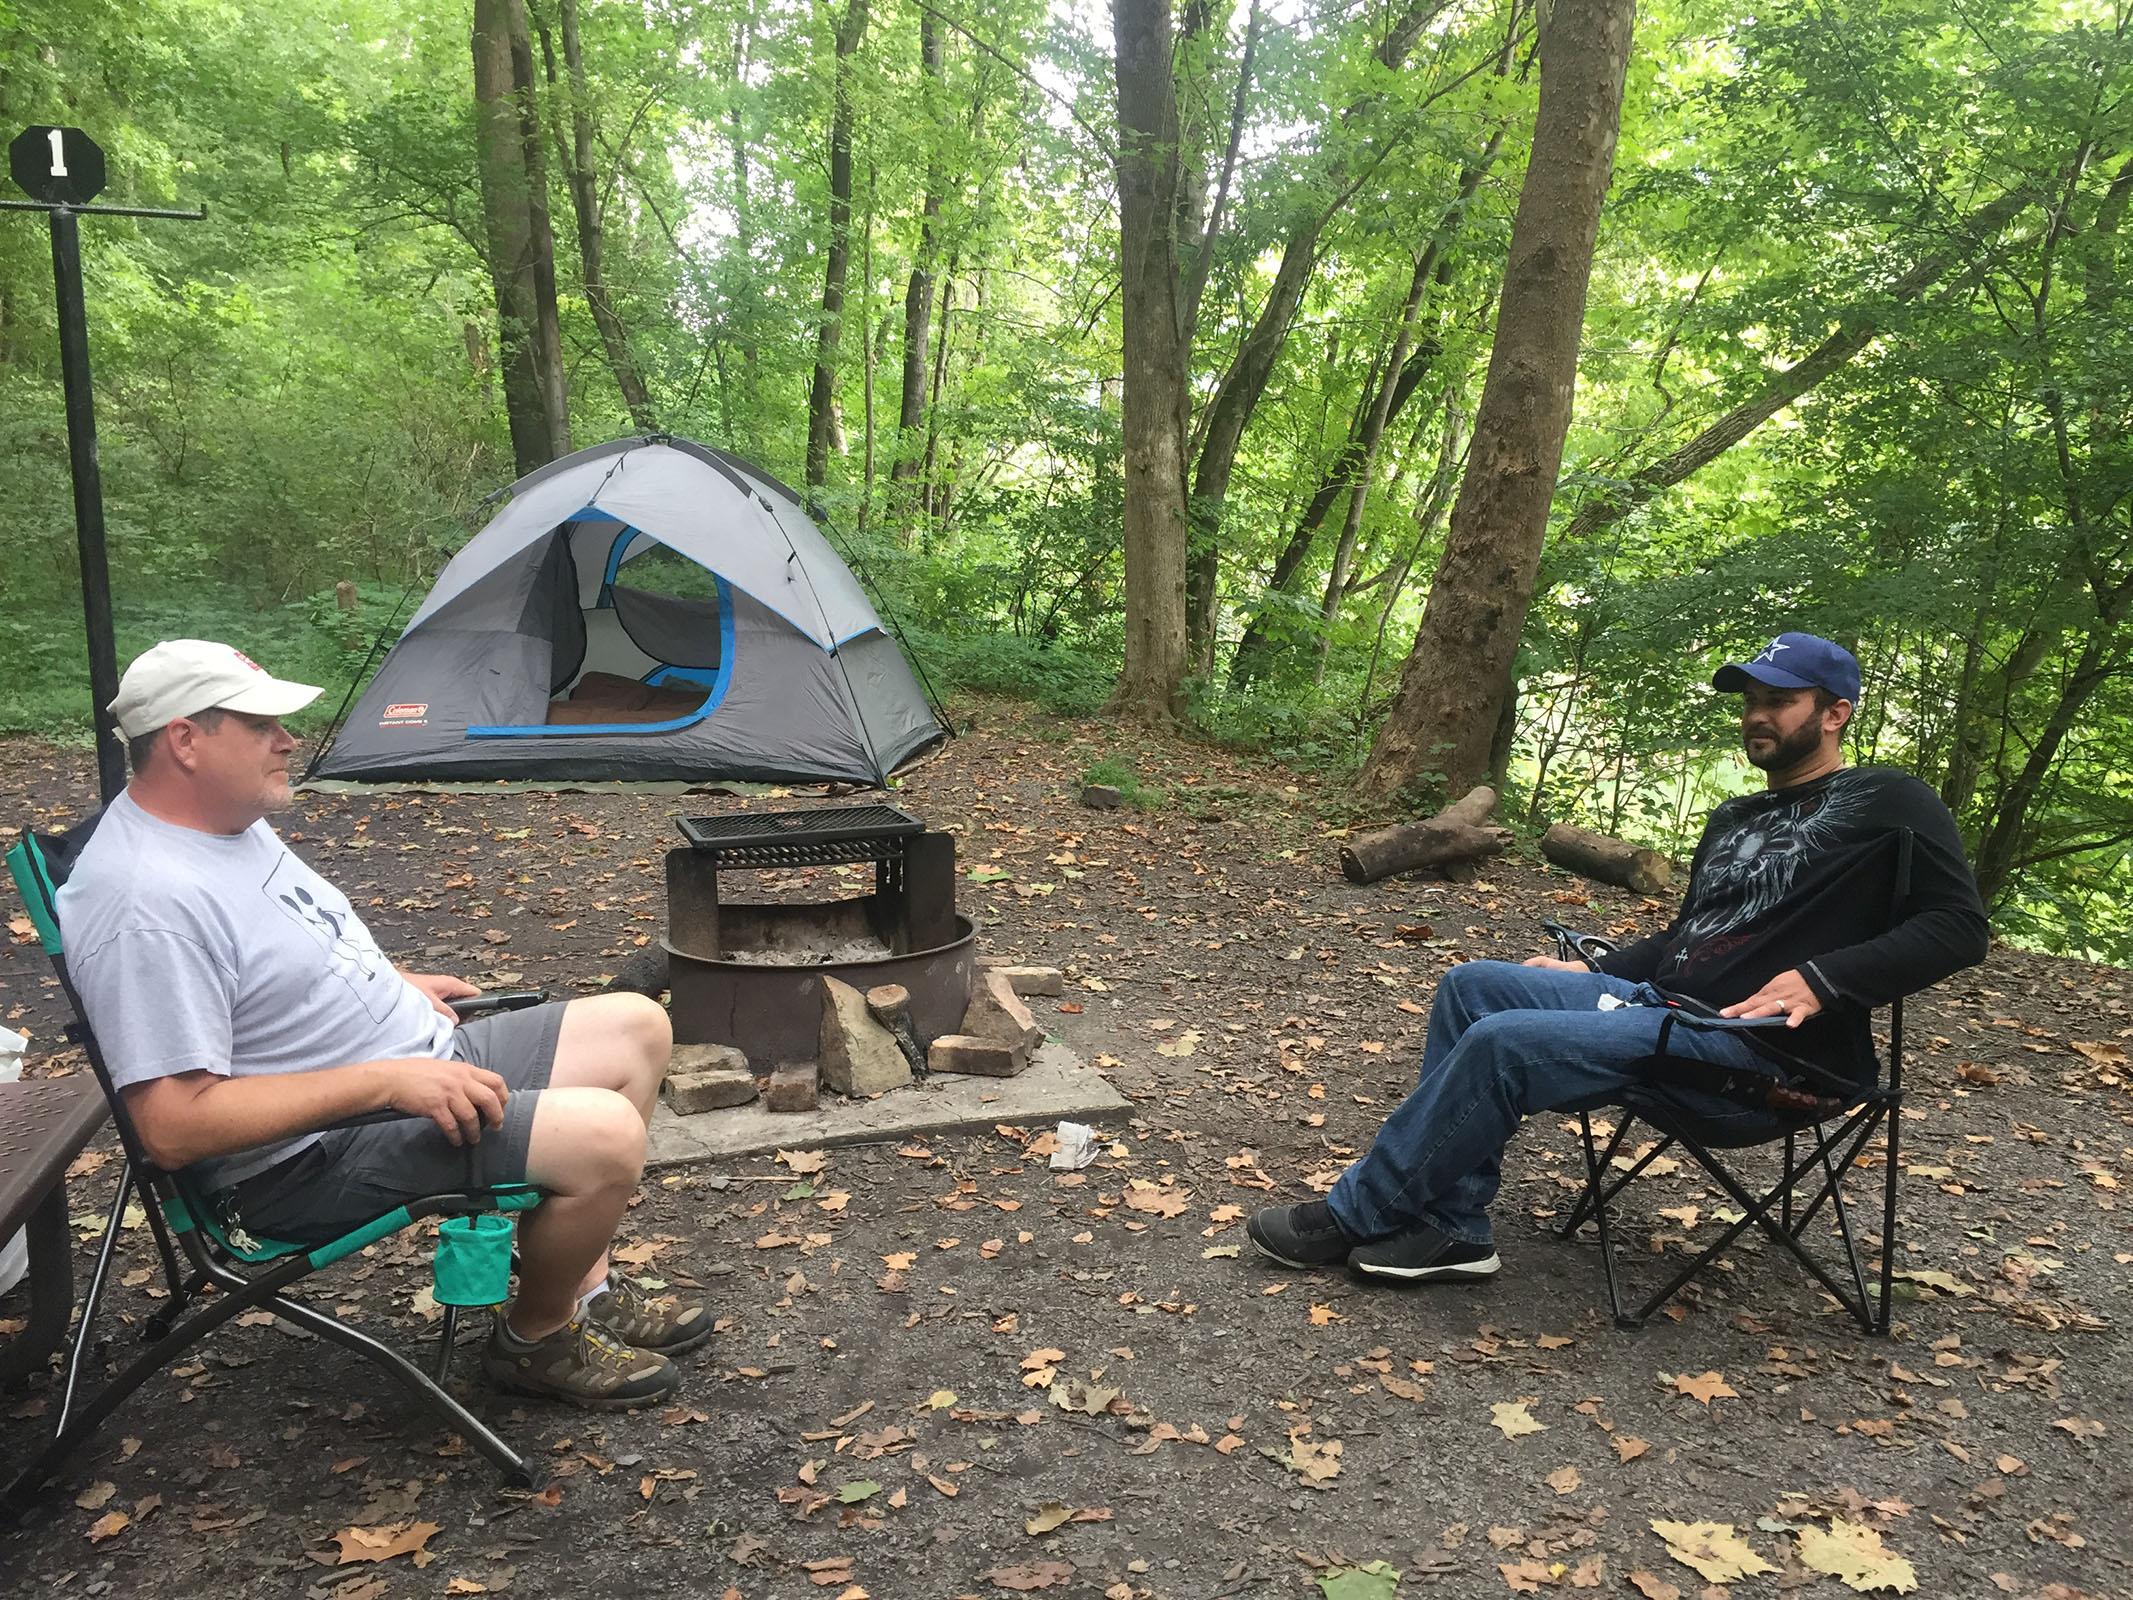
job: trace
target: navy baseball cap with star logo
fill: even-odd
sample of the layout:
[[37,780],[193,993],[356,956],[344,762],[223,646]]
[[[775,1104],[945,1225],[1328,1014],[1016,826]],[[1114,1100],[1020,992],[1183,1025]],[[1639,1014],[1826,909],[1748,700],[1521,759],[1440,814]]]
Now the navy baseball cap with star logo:
[[1857,704],[1861,687],[1860,666],[1851,652],[1830,640],[1806,633],[1788,632],[1781,634],[1749,661],[1723,666],[1711,678],[1712,687],[1726,693],[1742,691],[1750,680],[1787,689],[1820,688],[1844,700]]

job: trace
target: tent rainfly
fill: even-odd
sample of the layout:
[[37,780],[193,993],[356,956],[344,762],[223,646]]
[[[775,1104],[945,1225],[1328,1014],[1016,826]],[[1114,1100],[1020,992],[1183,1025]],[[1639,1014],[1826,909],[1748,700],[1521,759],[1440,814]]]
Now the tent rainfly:
[[787,486],[735,455],[677,438],[627,438],[573,453],[517,481],[508,503],[446,566],[312,774],[331,779],[719,779],[876,784],[947,734],[854,576]]

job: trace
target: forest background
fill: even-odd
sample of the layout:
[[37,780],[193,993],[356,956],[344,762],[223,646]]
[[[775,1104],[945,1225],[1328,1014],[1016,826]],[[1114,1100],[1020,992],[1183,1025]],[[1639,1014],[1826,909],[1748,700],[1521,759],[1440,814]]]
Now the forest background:
[[[2133,186],[2133,57],[2127,0],[1646,0],[1511,0],[1078,0],[480,0],[426,7],[353,0],[0,0],[0,125],[80,125],[109,153],[108,204],[208,206],[206,223],[86,221],[84,244],[121,656],[170,634],[222,634],[337,688],[483,517],[482,498],[570,446],[659,430],[728,446],[804,489],[921,661],[946,684],[1031,695],[1062,713],[1147,717],[1356,778],[1363,805],[1410,810],[1476,766],[1417,735],[1401,680],[1424,678],[1423,608],[1498,604],[1497,581],[1445,556],[1460,517],[1485,555],[1493,532],[1461,496],[1504,461],[1468,462],[1494,341],[1566,332],[1576,361],[1574,411],[1503,671],[1477,665],[1487,759],[1514,823],[1572,819],[1681,852],[1711,801],[1755,782],[1708,670],[1792,627],[1852,641],[1866,672],[1853,756],[1917,771],[1957,813],[2003,934],[2067,952],[2132,962],[2133,377],[2120,232]],[[35,216],[0,215],[1,730],[84,737],[89,723],[47,242]],[[1498,330],[1522,187],[1568,169],[1535,139],[1544,72],[1623,84],[1612,166],[1585,298]]]

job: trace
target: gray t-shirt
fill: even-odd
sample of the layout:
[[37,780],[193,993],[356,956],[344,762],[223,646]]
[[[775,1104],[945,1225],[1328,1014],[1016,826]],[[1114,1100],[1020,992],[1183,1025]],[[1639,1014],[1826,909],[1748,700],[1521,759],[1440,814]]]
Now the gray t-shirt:
[[[71,974],[116,1086],[199,1069],[230,1076],[288,1073],[393,1057],[448,1058],[454,1024],[396,972],[347,900],[295,856],[263,819],[234,837],[162,822],[123,794],[111,803],[55,901]],[[208,1189],[224,1188],[284,1160],[318,1138],[313,1134],[194,1164],[193,1173]]]

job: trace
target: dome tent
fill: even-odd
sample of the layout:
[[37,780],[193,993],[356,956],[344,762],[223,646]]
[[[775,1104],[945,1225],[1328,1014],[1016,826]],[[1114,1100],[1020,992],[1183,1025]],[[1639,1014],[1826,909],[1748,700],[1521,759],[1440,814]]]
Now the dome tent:
[[877,783],[946,734],[895,641],[887,635],[860,585],[789,487],[733,454],[680,439],[653,435],[594,446],[553,462],[513,484],[508,504],[450,560],[315,768],[317,778],[363,780],[519,778]]

